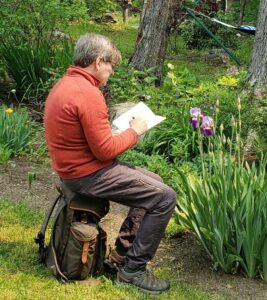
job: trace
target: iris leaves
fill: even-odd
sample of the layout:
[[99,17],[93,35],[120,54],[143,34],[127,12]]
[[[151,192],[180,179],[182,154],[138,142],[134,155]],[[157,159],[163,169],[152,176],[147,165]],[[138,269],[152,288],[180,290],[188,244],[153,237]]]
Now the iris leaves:
[[183,184],[180,188],[180,194],[178,201],[180,208],[180,221],[194,231],[197,237],[205,249],[216,265],[226,272],[234,273],[240,270],[246,273],[248,277],[254,278],[259,274],[267,281],[267,183],[266,173],[267,159],[262,159],[257,167],[254,163],[251,167],[228,153],[223,154],[219,151],[211,153],[212,172],[205,171],[201,177],[185,176],[181,171],[180,174]]

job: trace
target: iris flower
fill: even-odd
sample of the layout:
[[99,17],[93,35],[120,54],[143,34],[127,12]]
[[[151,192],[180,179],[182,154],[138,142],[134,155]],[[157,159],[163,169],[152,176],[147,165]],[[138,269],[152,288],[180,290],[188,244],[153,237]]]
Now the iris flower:
[[206,137],[208,137],[214,134],[214,122],[212,118],[207,116],[203,116],[202,121],[201,129],[201,133]]
[[196,107],[195,108],[191,108],[190,111],[190,123],[191,127],[195,129],[196,127],[197,129],[199,125],[199,121],[201,116],[201,109]]

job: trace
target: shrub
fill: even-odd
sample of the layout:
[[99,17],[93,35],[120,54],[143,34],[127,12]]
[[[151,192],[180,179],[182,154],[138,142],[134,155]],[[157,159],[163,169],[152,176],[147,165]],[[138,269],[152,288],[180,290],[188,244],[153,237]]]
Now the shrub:
[[[208,34],[205,30],[200,27],[194,20],[190,20],[185,22],[181,27],[180,32],[181,30],[181,35],[188,49],[205,49],[214,48],[217,44]],[[204,23],[210,31],[221,40],[222,43],[227,47],[232,49],[236,49],[237,45],[237,39],[235,33],[231,30],[215,23],[208,21]]]
[[67,25],[69,22],[81,19],[86,17],[86,7],[83,0],[70,1],[68,0],[26,0],[18,2],[17,0],[3,0],[1,4],[0,33],[0,40],[6,43],[15,41],[15,44],[22,44],[27,43],[33,45],[38,45],[47,40],[51,37],[52,30],[59,24],[63,27]]
[[89,15],[95,17],[100,15],[106,12],[110,11],[114,11],[115,9],[119,9],[118,4],[117,6],[116,1],[106,0],[86,0],[85,2],[87,7],[87,11]]

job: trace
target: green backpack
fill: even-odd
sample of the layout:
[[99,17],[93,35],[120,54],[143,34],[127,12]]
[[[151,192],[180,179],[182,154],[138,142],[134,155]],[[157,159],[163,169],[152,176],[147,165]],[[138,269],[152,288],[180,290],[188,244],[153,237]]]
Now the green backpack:
[[[102,271],[106,253],[106,246],[107,236],[105,231],[100,227],[99,223],[100,219],[108,213],[109,207],[109,202],[101,201],[71,192],[62,182],[57,190],[61,193],[54,202],[52,206],[47,213],[40,231],[34,241],[39,245],[39,256],[40,262],[45,264],[59,280],[65,283],[75,280],[84,280],[86,277],[98,274]],[[45,246],[45,232],[52,214],[55,211],[54,221],[49,244]]]

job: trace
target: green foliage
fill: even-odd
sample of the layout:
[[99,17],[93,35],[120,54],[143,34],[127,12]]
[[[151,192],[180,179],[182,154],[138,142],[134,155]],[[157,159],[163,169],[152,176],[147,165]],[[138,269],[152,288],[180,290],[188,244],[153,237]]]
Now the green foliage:
[[197,151],[198,151],[194,140],[192,140],[191,132],[188,120],[188,114],[189,110],[182,109],[179,113],[179,111],[175,114],[168,113],[168,119],[145,136],[144,141],[138,144],[137,149],[149,155],[154,154],[162,155],[167,161],[175,163],[176,165],[180,165],[183,161],[188,160],[196,155]]
[[174,99],[172,95],[183,96],[186,94],[186,88],[196,80],[185,71],[181,73],[181,78],[177,79],[175,86],[168,77],[161,88],[155,88],[154,83],[155,77],[150,74],[150,70],[143,71],[139,71],[131,69],[127,69],[125,63],[118,67],[117,74],[111,80],[110,86],[113,98],[116,102],[131,101],[145,101],[157,114],[167,115],[167,120],[153,130],[146,134],[143,141],[138,144],[137,149],[148,155],[155,154],[162,154],[170,161],[174,161],[181,154],[185,158],[189,155],[191,144],[191,140],[187,139],[188,123],[184,117],[184,113],[188,114],[188,105],[184,105],[183,102],[179,103],[179,100]]
[[146,90],[153,86],[154,81],[156,78],[150,74],[150,70],[141,71],[128,67],[128,60],[124,59],[120,65],[116,68],[116,72],[114,76],[110,78],[110,87],[112,96],[112,100],[116,103],[130,101],[136,102],[140,100],[146,100],[152,97],[146,94]]
[[86,17],[86,7],[83,0],[69,1],[71,0],[26,0],[22,1],[12,0],[1,0],[0,25],[0,39],[6,43],[10,40],[16,44],[21,43],[39,44],[51,38],[51,32],[59,23],[61,27],[72,21],[78,20]]
[[28,114],[26,110],[22,109],[13,110],[12,108],[6,108],[3,104],[0,108],[0,144],[5,154],[3,154],[6,158],[11,155],[20,155],[29,150],[29,148],[32,142],[33,134],[33,128],[34,124],[30,119]]
[[36,172],[32,171],[30,171],[27,173],[28,187],[30,190],[32,186],[32,184],[37,177]]
[[6,164],[10,158],[11,156],[11,150],[6,147],[8,146],[0,144],[0,164]]
[[16,83],[17,94],[21,101],[34,101],[43,100],[54,83],[62,74],[67,66],[71,64],[73,53],[73,46],[70,42],[64,41],[60,43],[50,43],[45,42],[38,45],[24,44],[17,46],[17,44],[13,43],[4,44],[1,50],[8,71]]
[[[190,49],[204,49],[218,47],[216,42],[208,35],[208,33],[193,20],[185,22],[180,28],[180,32],[186,45]],[[228,28],[213,22],[207,21],[206,22],[206,18],[204,23],[211,32],[221,40],[221,41],[227,48],[236,49],[238,44],[237,43],[238,40],[236,36],[236,32]]]
[[261,131],[257,131],[256,135],[254,140],[253,151],[256,155],[257,157],[261,157],[263,155],[261,154],[267,153],[267,145],[266,136],[267,135],[263,136]]
[[46,163],[48,159],[48,151],[44,135],[44,128],[40,127],[38,129],[35,133],[35,137],[32,141],[30,152],[30,157],[32,157],[35,161],[39,161],[41,163]]
[[178,201],[183,213],[180,217],[180,221],[185,223],[188,227],[194,231],[204,248],[218,266],[226,272],[236,272],[240,265],[249,277],[255,277],[259,270],[263,271],[264,260],[262,260],[261,255],[266,238],[267,240],[266,219],[266,200],[267,194],[265,172],[266,162],[261,164],[259,171],[254,165],[251,169],[248,165],[246,167],[238,166],[230,156],[227,156],[224,162],[218,159],[214,161],[215,167],[214,174],[210,177],[206,177],[199,179],[193,179],[190,175],[186,178],[182,173],[183,185],[186,189],[186,193],[182,191]]
[[[198,80],[186,67],[179,72],[170,62],[165,68],[166,75],[161,87],[157,88],[152,84],[154,78],[149,75],[149,71],[135,71],[127,68],[125,61],[118,69],[110,84],[113,100],[117,102],[132,101],[136,102],[141,100],[145,102],[152,108],[154,112],[160,115],[166,116],[166,120],[152,130],[147,133],[142,141],[137,144],[136,149],[147,155],[157,154],[161,155],[170,163],[175,163],[177,166],[186,161],[193,161],[196,156],[199,152],[196,142],[196,135],[192,139],[191,130],[189,123],[189,111],[190,107],[199,107],[209,115],[215,118],[216,110],[216,103],[219,99],[220,105],[220,113],[216,119],[217,124],[224,124],[224,130],[226,137],[231,136],[231,118],[238,115],[235,103],[236,97],[240,92],[247,75],[245,71],[241,69],[232,75],[217,75],[212,78]],[[246,120],[249,112],[248,98],[242,97],[242,120],[244,124],[242,133],[244,136],[248,128]]]
[[[237,95],[241,93],[247,74],[245,70],[240,69],[236,74],[232,75],[227,75],[215,77],[212,81],[203,81],[199,84],[195,86],[187,91],[191,96],[191,106],[194,107],[194,106],[199,107],[207,114],[211,116],[216,119],[217,125],[224,124],[224,133],[227,137],[231,135],[232,130],[231,123],[232,116],[238,117],[238,111],[236,108],[236,100]],[[248,129],[247,114],[251,111],[247,97],[242,97],[242,113],[241,118],[243,123],[242,134],[245,135]],[[218,100],[220,104],[218,108],[216,108],[216,103]],[[216,109],[220,109],[220,113],[216,115]]]
[[106,12],[111,12],[119,9],[118,5],[117,5],[116,1],[108,0],[85,0],[86,5],[87,7],[87,11],[89,15],[89,16],[94,17],[101,15]]
[[[267,179],[266,175],[267,157],[261,160],[259,166],[250,166],[241,159],[243,147],[240,138],[241,125],[240,112],[240,104],[238,104],[239,118],[238,122],[233,122],[233,134],[231,139],[226,139],[221,129],[213,144],[209,143],[209,163],[207,169],[203,160],[204,156],[202,142],[200,136],[200,151],[202,159],[202,172],[201,176],[186,175],[180,172],[182,183],[178,199],[179,207],[181,208],[180,221],[193,230],[203,246],[214,262],[218,266],[226,272],[235,273],[240,268],[250,277],[254,277],[261,273],[266,281],[266,266],[264,249],[267,238],[266,216],[267,206]],[[224,151],[227,144],[229,151]]]
[[[244,15],[244,24],[247,24],[256,25],[259,7],[259,4],[260,0],[246,0],[246,3]],[[235,20],[238,20],[240,12],[240,4],[237,0],[236,3],[234,0],[232,7],[232,13]]]
[[183,227],[180,223],[179,225],[179,219],[177,217],[177,213],[178,215],[177,209],[174,214],[174,217],[171,218],[169,222],[165,231],[165,237],[168,239],[176,237],[180,235],[184,232],[184,225]]

